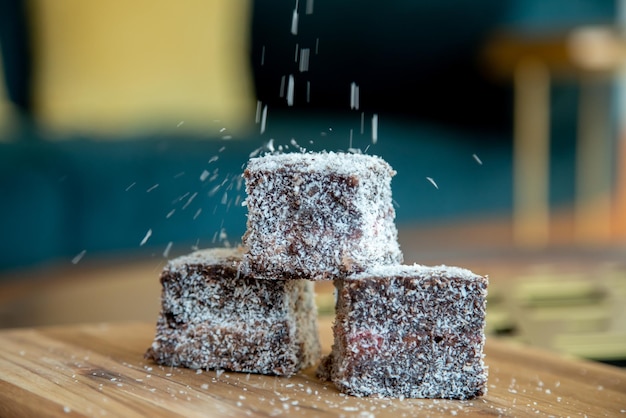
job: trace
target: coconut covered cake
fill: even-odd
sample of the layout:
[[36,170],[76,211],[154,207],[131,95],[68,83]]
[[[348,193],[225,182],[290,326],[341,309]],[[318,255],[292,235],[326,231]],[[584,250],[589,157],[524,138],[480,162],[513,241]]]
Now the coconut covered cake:
[[251,274],[240,274],[241,250],[224,248],[199,251],[171,260],[164,269],[161,276],[162,292],[162,306],[157,322],[156,337],[145,355],[162,365],[187,367],[195,369],[220,369],[233,371],[280,375],[291,375],[303,368],[313,365],[318,359],[320,349],[317,330],[317,313],[312,282],[301,280],[274,280],[258,279]]
[[380,266],[355,276],[334,282],[337,289],[336,316],[333,328],[334,340],[331,354],[322,360],[317,376],[331,381],[344,393],[360,396],[377,395],[391,397],[469,399],[486,393],[487,371],[483,362],[485,311],[488,279],[464,269],[444,266],[432,267],[414,266]]
[[375,264],[396,264],[403,261],[397,240],[397,232],[390,184],[395,172],[382,158],[368,155],[325,152],[321,153],[304,153],[270,154],[250,160],[244,172],[247,196],[245,203],[248,210],[247,229],[242,239],[245,249],[242,271],[270,278],[297,277],[313,280],[330,280],[362,271]]
[[241,248],[202,250],[169,261],[161,274],[162,302],[155,339],[145,356],[163,365],[248,372],[289,376],[318,362],[320,349],[313,285],[315,280],[333,280],[337,290],[336,311],[331,352],[317,368],[319,378],[332,381],[342,393],[359,396],[469,399],[486,393],[487,371],[483,361],[485,314],[488,279],[461,268],[442,266],[401,265],[403,257],[398,244],[390,182],[396,172],[381,158],[367,155],[324,152],[311,153],[270,154],[250,159],[243,175],[246,184],[248,217]]

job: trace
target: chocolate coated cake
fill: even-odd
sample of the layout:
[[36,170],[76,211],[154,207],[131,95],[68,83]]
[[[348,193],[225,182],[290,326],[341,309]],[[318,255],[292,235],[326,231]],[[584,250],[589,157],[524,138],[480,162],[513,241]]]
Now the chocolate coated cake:
[[347,279],[334,282],[337,289],[336,319],[333,327],[334,341],[331,355],[322,360],[317,376],[332,381],[344,393],[360,396],[377,395],[391,397],[467,399],[486,394],[487,372],[483,360],[485,314],[488,279],[464,269],[444,266],[428,267],[415,265],[411,266],[381,266]]
[[220,369],[243,372],[282,375],[291,375],[303,368],[313,365],[319,357],[319,341],[317,331],[317,313],[312,282],[301,280],[267,280],[240,273],[241,249],[213,249],[200,251],[171,260],[164,269],[161,276],[162,292],[162,307],[157,322],[156,337],[145,355],[160,364],[171,366],[183,366],[195,369]]
[[276,154],[251,159],[244,173],[247,195],[246,204],[248,208],[247,230],[242,239],[245,250],[242,270],[270,278],[285,277],[289,278],[298,277],[313,280],[330,280],[360,272],[371,266],[402,263],[402,257],[397,240],[397,230],[394,222],[395,212],[392,204],[391,179],[395,172],[382,158],[368,155],[325,152]]

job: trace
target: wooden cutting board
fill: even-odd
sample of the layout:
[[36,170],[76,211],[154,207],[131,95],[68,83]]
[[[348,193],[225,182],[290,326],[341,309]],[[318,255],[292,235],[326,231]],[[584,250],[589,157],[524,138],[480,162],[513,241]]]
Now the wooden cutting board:
[[[563,358],[551,353],[519,346],[492,338],[486,344],[486,361],[489,367],[488,395],[469,401],[361,398],[341,395],[332,384],[317,381],[312,368],[290,378],[285,378],[225,372],[204,371],[200,373],[190,369],[162,367],[144,359],[143,355],[154,335],[154,325],[143,323],[112,323],[25,329],[5,330],[0,332],[0,417],[80,416],[120,416],[124,417],[155,416],[353,416],[357,417],[386,416],[394,417],[422,415],[567,416],[626,416],[626,370],[585,361]],[[320,326],[323,348],[328,353],[331,344],[330,319],[322,319]]]

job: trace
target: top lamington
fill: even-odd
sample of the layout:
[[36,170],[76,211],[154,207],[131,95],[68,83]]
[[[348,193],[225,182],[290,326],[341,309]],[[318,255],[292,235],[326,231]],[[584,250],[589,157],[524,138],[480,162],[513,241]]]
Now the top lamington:
[[394,222],[395,212],[392,204],[391,179],[396,173],[381,157],[367,155],[324,152],[309,153],[270,154],[250,160],[244,174],[247,196],[245,204],[248,208],[247,230],[242,239],[245,250],[242,271],[270,278],[303,278],[313,280],[330,280],[362,271],[375,264],[397,264],[403,260],[397,241],[397,230]]

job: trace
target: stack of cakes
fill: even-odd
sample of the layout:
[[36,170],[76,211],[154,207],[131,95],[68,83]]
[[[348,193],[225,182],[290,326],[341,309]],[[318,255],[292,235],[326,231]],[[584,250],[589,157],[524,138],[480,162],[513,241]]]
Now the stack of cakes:
[[343,392],[355,395],[378,395],[398,397],[470,398],[485,393],[486,371],[483,363],[484,321],[487,280],[464,269],[443,267],[402,266],[403,257],[398,244],[390,181],[396,172],[381,158],[367,155],[325,152],[272,154],[250,160],[245,172],[248,214],[247,229],[240,249],[217,249],[201,251],[170,261],[162,273],[163,296],[156,337],[146,356],[166,365],[288,375],[313,364],[319,359],[316,312],[312,282],[333,279],[337,290],[336,320],[333,327],[334,341],[331,354],[321,361],[317,375],[333,382]]

